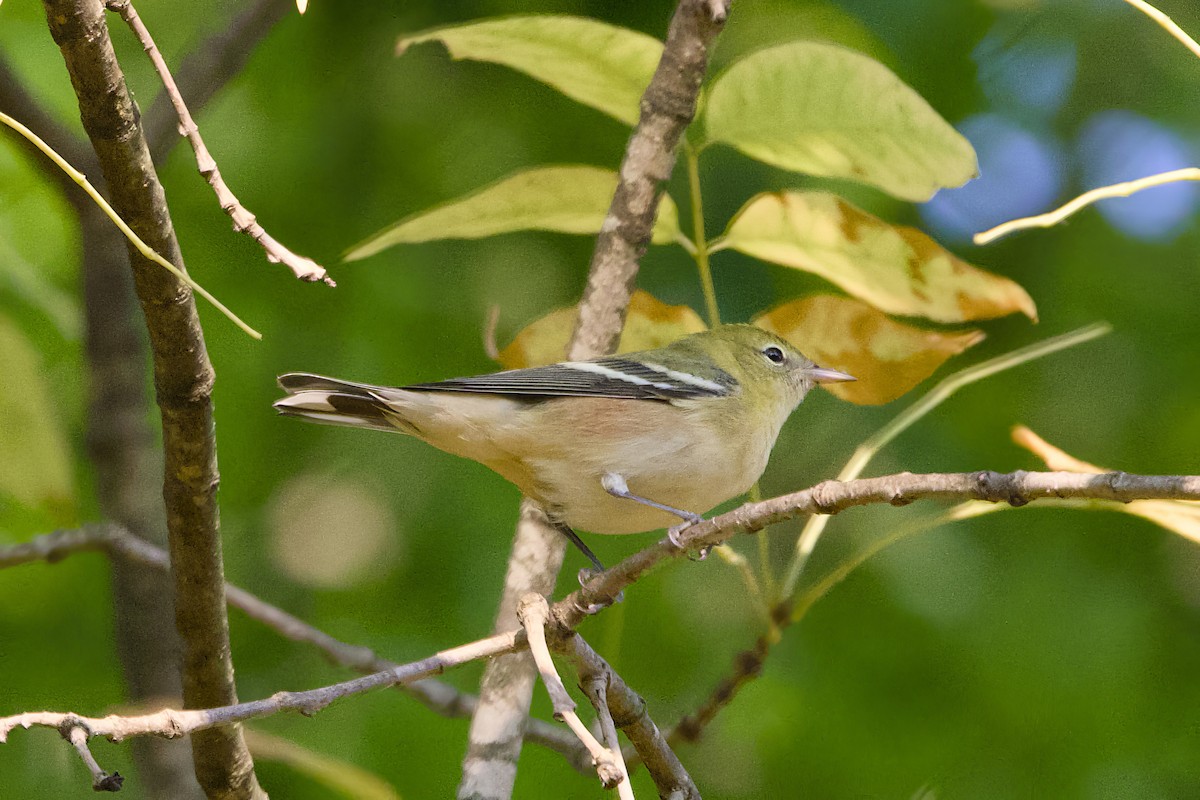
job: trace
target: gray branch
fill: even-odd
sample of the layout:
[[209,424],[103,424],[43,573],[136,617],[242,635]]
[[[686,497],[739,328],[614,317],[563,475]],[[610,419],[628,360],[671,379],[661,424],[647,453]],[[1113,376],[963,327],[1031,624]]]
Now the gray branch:
[[[113,563],[148,569],[156,574],[168,574],[170,566],[166,551],[116,525],[101,524],[43,534],[23,543],[0,548],[0,569],[36,562],[56,563],[79,552],[99,552],[108,556]],[[365,674],[396,669],[401,665],[379,655],[370,648],[344,642],[235,585],[227,584],[226,593],[228,604],[287,639],[316,648],[333,664]],[[397,685],[433,712],[449,718],[469,718],[477,704],[477,697],[431,678]],[[590,765],[576,738],[541,719],[526,719],[525,739],[561,754],[580,772],[590,771]]]
[[[701,84],[706,74],[709,50],[728,16],[728,0],[680,0],[669,27],[662,57],[641,101],[640,116],[621,163],[619,184],[598,236],[568,355],[574,361],[611,353],[616,349],[642,254],[648,246],[664,185],[670,177],[680,139],[693,118]],[[511,795],[521,743],[522,722],[528,713],[537,668],[524,653],[493,660],[485,670],[478,708],[473,718],[458,796],[462,800],[503,800]],[[537,520],[543,515],[529,511],[530,501],[524,501],[497,617],[497,630],[516,625],[514,612],[520,598],[530,592],[550,594],[562,564],[566,544],[562,536]]]
[[[855,506],[885,503],[901,506],[922,499],[1001,502],[1017,507],[1043,499],[1073,499],[1124,502],[1150,499],[1200,501],[1200,476],[1145,476],[1116,472],[1099,474],[1019,471],[1012,473],[899,474],[877,478],[825,482],[799,492],[748,505],[687,528],[679,535],[685,547],[677,547],[666,538],[589,581],[587,585],[552,606],[543,627],[550,647],[572,659],[583,681],[605,679],[608,706],[616,725],[624,730],[653,774],[663,796],[698,797],[697,791],[645,710],[644,703],[574,631],[590,608],[604,607],[604,602],[658,565],[685,553],[687,548],[717,545],[739,532],[756,532],[773,523],[808,514],[834,514]],[[58,728],[69,741],[77,728],[88,736],[105,736],[115,741],[130,736],[177,736],[290,710],[313,714],[340,698],[425,677],[474,660],[512,653],[529,646],[524,630],[519,628],[437,653],[431,657],[349,681],[303,692],[281,692],[262,700],[200,710],[180,711],[170,710],[134,717],[85,718],[69,712],[29,712],[0,719],[0,743],[14,728],[40,726]],[[0,550],[0,567],[47,557],[54,545],[45,536],[37,542]],[[86,530],[61,536],[80,550],[99,538]]]
[[589,580],[585,585],[554,606],[562,625],[573,630],[593,607],[608,604],[624,589],[660,564],[694,550],[723,543],[738,533],[753,533],[780,521],[811,514],[833,515],[854,506],[883,503],[900,506],[922,499],[976,500],[1021,506],[1043,498],[1070,498],[1127,502],[1140,499],[1200,500],[1200,476],[1146,476],[1117,472],[1094,474],[1067,472],[1015,472],[1006,474],[986,471],[969,473],[927,474],[902,473],[883,477],[845,481],[830,480],[798,492],[742,506],[734,510],[683,529],[677,536],[682,548],[665,538]]

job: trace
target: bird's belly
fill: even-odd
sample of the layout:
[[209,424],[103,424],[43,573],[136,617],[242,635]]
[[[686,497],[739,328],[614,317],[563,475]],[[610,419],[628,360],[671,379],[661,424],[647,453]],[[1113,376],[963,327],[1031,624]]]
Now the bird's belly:
[[632,494],[687,512],[703,514],[722,502],[745,491],[758,475],[747,475],[737,459],[730,459],[727,453],[713,452],[707,458],[678,460],[669,456],[647,463],[644,458],[624,459],[616,452],[578,461],[539,464],[535,471],[543,478],[538,497],[556,517],[574,529],[599,534],[630,534],[666,528],[682,522],[679,516],[632,500],[611,495],[603,488],[602,479],[606,473],[615,473],[624,478]]

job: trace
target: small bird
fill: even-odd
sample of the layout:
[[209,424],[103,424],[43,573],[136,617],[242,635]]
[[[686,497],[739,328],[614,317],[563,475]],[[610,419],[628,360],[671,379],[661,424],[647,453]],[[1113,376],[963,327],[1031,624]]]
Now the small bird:
[[598,561],[575,533],[576,529],[599,534],[627,534],[662,529],[679,520],[690,525],[715,506],[748,490],[762,474],[782,425],[816,383],[855,380],[846,373],[819,367],[778,336],[752,325],[730,324],[685,337],[658,349],[394,388],[343,381],[306,373],[286,373],[277,380],[287,396],[273,404],[280,413],[322,423],[410,434],[446,452],[476,460],[495,471],[542,505],[552,521],[601,569]]

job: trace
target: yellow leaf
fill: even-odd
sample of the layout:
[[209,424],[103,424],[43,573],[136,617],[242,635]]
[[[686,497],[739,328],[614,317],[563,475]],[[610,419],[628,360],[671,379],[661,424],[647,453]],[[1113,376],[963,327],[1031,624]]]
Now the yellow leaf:
[[21,506],[45,508],[61,521],[71,520],[73,514],[75,491],[67,429],[61,415],[65,399],[51,381],[36,347],[6,316],[0,315],[0,375],[4,376],[4,387],[0,389],[0,482],[0,500],[11,499]]
[[[1200,544],[1200,503],[1193,501],[1171,500],[1137,500],[1126,504],[1113,501],[1097,501],[1095,505],[1108,509],[1122,512],[1143,518],[1194,541]],[[1050,444],[1025,426],[1016,426],[1012,432],[1012,438],[1018,444],[1041,458],[1050,470],[1089,473],[1103,473],[1113,471],[1078,459]]]
[[[632,296],[618,352],[629,352],[661,347],[683,336],[705,330],[706,326],[696,312],[686,305],[671,306],[663,303],[640,289]],[[500,352],[497,361],[508,370],[554,363],[563,359],[577,316],[576,306],[555,310],[527,326]]]
[[817,191],[763,193],[751,199],[736,215],[715,249],[730,248],[763,260],[816,274],[881,310],[893,314],[924,317],[939,322],[952,323],[991,318],[1021,312],[1036,320],[1036,308],[1030,296],[1015,282],[972,266],[944,249],[925,234],[913,228],[890,225],[834,195]]
[[858,379],[854,382],[821,385],[842,399],[858,404],[883,404],[901,396],[928,377],[947,360],[981,341],[985,335],[979,330],[947,332],[920,329],[891,319],[877,309],[855,299],[829,295],[814,295],[779,306],[754,319],[754,324],[783,337],[820,365],[846,371]]

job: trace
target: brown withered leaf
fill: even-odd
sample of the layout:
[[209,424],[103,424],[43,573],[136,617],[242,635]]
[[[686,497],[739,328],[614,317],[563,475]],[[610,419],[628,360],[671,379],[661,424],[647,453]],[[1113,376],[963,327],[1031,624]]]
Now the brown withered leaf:
[[[706,326],[698,314],[687,305],[666,305],[646,292],[638,290],[632,296],[618,352],[628,352],[661,347],[683,336],[705,330]],[[545,365],[562,360],[577,318],[577,308],[573,306],[555,310],[533,322],[518,333],[512,342],[499,353],[497,360],[506,370]]]
[[914,228],[890,225],[832,194],[814,191],[791,191],[760,194],[750,200],[734,217],[715,249],[730,248],[763,260],[816,274],[881,310],[892,314],[924,317],[938,322],[953,323],[1004,316],[1018,311],[1036,320],[1036,306],[1024,289],[1011,280],[980,269],[960,259]]
[[[1092,501],[1097,506],[1138,516],[1200,544],[1200,502],[1176,500],[1136,500],[1128,503],[1109,501]],[[1089,473],[1103,473],[1112,471],[1078,459],[1048,443],[1026,426],[1015,426],[1012,432],[1014,442],[1041,458],[1050,470]]]
[[854,382],[821,385],[840,398],[856,404],[871,405],[886,403],[903,395],[929,376],[947,360],[981,341],[985,334],[978,330],[950,332],[926,330],[895,321],[874,307],[852,298],[821,294],[810,296],[781,305],[756,318],[754,324],[783,337],[820,365],[846,371],[858,379]]

